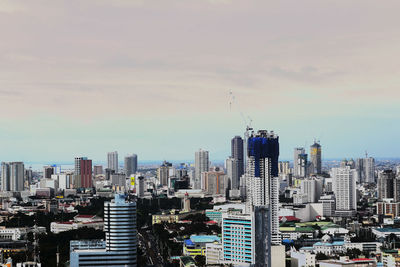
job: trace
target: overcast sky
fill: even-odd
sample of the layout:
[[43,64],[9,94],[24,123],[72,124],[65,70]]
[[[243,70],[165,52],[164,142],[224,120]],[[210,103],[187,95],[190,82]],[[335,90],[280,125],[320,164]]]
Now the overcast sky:
[[[137,0],[1,0],[0,8],[0,160],[46,161],[51,162],[72,161],[75,156],[83,155],[98,161],[105,161],[107,151],[119,151],[121,159],[126,153],[137,153],[142,160],[193,160],[195,150],[201,148],[210,150],[210,160],[222,160],[230,154],[230,139],[235,135],[242,135],[249,116],[255,129],[274,130],[280,136],[281,158],[291,159],[295,146],[310,146],[315,138],[320,139],[325,159],[362,156],[366,150],[374,157],[398,157],[400,149],[400,51],[400,15],[400,1],[352,0],[257,1],[245,0]],[[236,96],[230,108],[229,90]]]

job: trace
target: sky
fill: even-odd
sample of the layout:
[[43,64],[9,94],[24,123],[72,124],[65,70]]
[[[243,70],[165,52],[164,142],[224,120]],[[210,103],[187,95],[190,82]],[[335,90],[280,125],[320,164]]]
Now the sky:
[[96,161],[106,161],[106,151],[118,151],[121,158],[128,153],[137,153],[140,160],[193,160],[195,151],[201,148],[210,150],[210,161],[224,160],[230,153],[230,138],[242,134],[250,121],[254,129],[274,130],[280,136],[280,154],[282,159],[291,159],[294,147],[311,145],[314,139],[320,140],[324,159],[363,156],[366,150],[373,157],[399,157],[400,145],[400,50],[399,17],[400,0],[356,0],[350,1],[332,0],[277,1],[261,0],[151,0],[1,0],[0,8],[0,161],[61,162],[72,161],[75,156],[86,156]]

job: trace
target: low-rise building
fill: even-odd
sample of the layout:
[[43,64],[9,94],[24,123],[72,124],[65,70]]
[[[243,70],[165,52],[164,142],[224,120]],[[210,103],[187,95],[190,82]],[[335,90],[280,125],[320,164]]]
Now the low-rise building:
[[207,243],[220,243],[221,241],[219,237],[211,235],[212,236],[202,235],[193,235],[189,237],[191,238],[184,241],[183,250],[183,255],[188,256],[192,256],[194,257],[199,255],[204,256],[205,256],[206,246]]

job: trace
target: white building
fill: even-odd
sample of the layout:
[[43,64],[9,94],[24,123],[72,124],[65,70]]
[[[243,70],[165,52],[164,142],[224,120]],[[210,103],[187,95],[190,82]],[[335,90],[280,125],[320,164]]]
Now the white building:
[[333,189],[336,199],[336,211],[353,211],[357,209],[356,181],[356,177],[354,176],[355,170],[350,168],[350,166],[339,168],[332,168],[331,173],[332,178],[333,176]]
[[316,261],[316,254],[306,251],[300,252],[296,250],[293,246],[290,252],[291,260],[291,267],[315,267]]
[[307,203],[314,203],[318,202],[319,199],[322,192],[322,187],[323,183],[321,179],[318,179],[314,177],[311,178],[308,178],[301,181],[300,189],[301,189],[300,193],[306,196],[307,196]]
[[221,243],[207,243],[206,246],[205,257],[206,255],[206,263],[207,265],[212,264],[219,264],[222,262],[223,258],[223,248]]

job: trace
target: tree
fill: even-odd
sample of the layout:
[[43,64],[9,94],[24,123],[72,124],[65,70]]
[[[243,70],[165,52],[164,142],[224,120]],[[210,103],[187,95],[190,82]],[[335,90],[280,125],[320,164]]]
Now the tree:
[[206,257],[201,255],[197,255],[195,258],[195,260],[197,264],[197,265],[201,267],[206,265]]
[[316,260],[325,260],[330,258],[326,255],[320,252],[316,254]]

